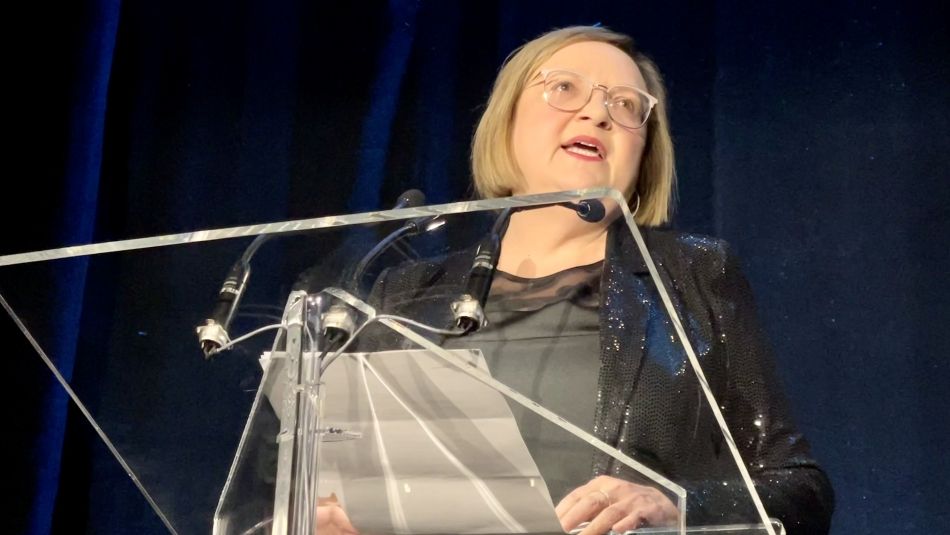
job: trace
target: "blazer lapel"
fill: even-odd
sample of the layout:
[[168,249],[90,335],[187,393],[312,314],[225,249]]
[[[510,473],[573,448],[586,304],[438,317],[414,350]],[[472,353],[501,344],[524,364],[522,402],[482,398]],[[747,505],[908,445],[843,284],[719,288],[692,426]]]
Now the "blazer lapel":
[[[622,218],[610,228],[603,276],[601,281],[600,342],[601,361],[594,421],[594,435],[611,445],[632,453],[622,442],[628,434],[632,412],[629,404],[643,368],[649,302],[653,299],[649,293],[649,277],[645,264]],[[614,469],[611,457],[599,452],[595,456],[593,470],[594,475],[620,472],[618,466]]]

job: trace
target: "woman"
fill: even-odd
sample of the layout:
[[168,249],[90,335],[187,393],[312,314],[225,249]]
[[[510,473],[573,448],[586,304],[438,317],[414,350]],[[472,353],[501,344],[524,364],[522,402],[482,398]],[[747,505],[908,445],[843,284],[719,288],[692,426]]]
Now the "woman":
[[[477,190],[485,198],[607,186],[625,193],[687,330],[769,515],[781,519],[790,533],[827,533],[834,502],[826,475],[810,457],[807,444],[790,423],[762,334],[758,328],[749,287],[722,241],[655,230],[669,218],[674,183],[673,152],[666,118],[664,85],[654,64],[633,49],[630,38],[599,27],[572,27],[549,32],[516,50],[502,68],[473,140],[472,167]],[[671,347],[673,331],[630,235],[617,225],[591,225],[561,207],[515,212],[504,236],[498,269],[486,310],[490,325],[469,338],[446,342],[447,347],[472,345],[484,350],[493,375],[676,481],[687,482],[690,525],[754,518],[730,455],[710,415],[700,417],[704,406],[681,347]],[[512,408],[557,504],[556,511],[565,531],[590,521],[582,535],[672,524],[679,513],[671,500],[606,457],[584,457],[584,450],[532,432],[531,415]],[[373,290],[379,309],[418,318],[435,309],[465,281],[465,255],[430,266],[411,266],[382,277]]]

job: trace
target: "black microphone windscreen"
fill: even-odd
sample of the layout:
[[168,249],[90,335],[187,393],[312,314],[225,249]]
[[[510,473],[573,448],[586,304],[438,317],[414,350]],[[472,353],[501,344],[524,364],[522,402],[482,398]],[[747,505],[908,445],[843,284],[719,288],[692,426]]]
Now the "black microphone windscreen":
[[410,208],[416,207],[424,205],[426,201],[426,197],[424,193],[417,189],[410,189],[400,195],[393,209]]
[[594,199],[590,199],[588,200],[580,201],[577,205],[576,211],[581,219],[588,222],[594,223],[602,221],[606,214],[606,209],[604,205],[601,201]]

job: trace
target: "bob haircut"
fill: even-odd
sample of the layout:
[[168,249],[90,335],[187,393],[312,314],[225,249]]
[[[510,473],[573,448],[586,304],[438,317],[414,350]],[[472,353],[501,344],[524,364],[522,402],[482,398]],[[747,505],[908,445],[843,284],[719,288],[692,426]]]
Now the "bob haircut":
[[480,197],[487,198],[510,196],[514,188],[523,178],[512,151],[512,133],[516,104],[526,85],[543,63],[559,50],[574,43],[592,41],[610,44],[625,52],[635,63],[644,77],[648,92],[658,99],[645,127],[648,131],[635,190],[639,197],[639,204],[635,218],[637,223],[644,226],[657,226],[667,222],[672,214],[675,192],[675,171],[673,147],[669,129],[666,108],[666,93],[659,70],[651,60],[637,51],[630,37],[601,27],[575,26],[550,31],[516,49],[508,56],[498,74],[485,110],[478,124],[472,142],[471,163],[476,192]]

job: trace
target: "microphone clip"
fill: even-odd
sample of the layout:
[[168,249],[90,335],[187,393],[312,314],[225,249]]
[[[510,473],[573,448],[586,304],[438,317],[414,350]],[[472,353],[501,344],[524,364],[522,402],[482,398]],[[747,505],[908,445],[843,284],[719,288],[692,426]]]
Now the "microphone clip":
[[466,293],[457,300],[452,302],[450,306],[453,313],[456,325],[466,333],[472,332],[486,326],[488,322],[483,309],[482,305],[479,300]]
[[210,359],[218,349],[230,343],[230,338],[227,331],[223,326],[213,319],[207,319],[204,325],[198,326],[196,329],[201,349],[206,359]]
[[[478,330],[488,324],[484,309],[492,284],[501,250],[501,242],[507,230],[512,213],[535,208],[533,207],[517,207],[515,208],[505,208],[497,218],[489,235],[479,244],[462,295],[450,305],[457,326],[467,334]],[[569,202],[555,203],[573,210],[583,220],[589,223],[597,223],[604,219],[606,212],[604,205],[599,200],[590,199],[575,203]]]
[[356,325],[353,310],[348,306],[344,304],[333,304],[326,312],[322,314],[322,322],[323,332],[329,336],[332,335],[344,341],[350,338],[356,329]]

